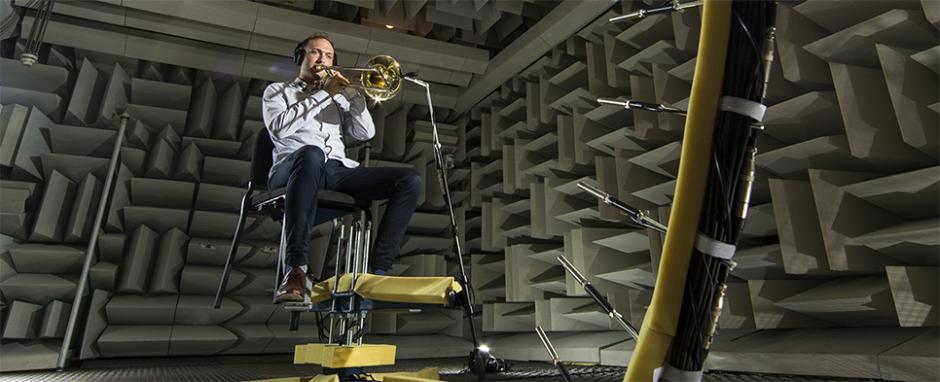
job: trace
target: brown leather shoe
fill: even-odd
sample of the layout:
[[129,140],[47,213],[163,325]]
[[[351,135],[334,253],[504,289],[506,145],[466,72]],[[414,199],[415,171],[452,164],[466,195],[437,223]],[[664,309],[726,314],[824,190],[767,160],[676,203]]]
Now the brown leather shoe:
[[304,301],[304,293],[306,293],[306,272],[300,267],[291,267],[285,275],[283,280],[277,291],[275,298],[275,302],[300,302]]

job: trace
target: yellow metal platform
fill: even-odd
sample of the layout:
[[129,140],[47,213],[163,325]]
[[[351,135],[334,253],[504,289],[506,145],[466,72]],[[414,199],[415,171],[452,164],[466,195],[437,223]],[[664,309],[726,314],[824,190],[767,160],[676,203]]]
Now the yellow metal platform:
[[[453,277],[412,277],[382,276],[365,273],[359,275],[353,292],[370,300],[392,302],[443,305],[448,304],[448,297],[453,293],[461,292],[462,288]],[[328,300],[332,297],[333,287],[336,281],[334,276],[313,286],[311,293],[311,299],[313,303],[317,303]],[[338,290],[344,292],[349,291],[352,277],[349,273],[341,276]]]
[[396,350],[395,345],[372,344],[365,344],[357,346],[343,346],[335,344],[323,344],[316,343],[312,344],[295,345],[294,364],[316,364],[328,368],[341,368],[394,365]]

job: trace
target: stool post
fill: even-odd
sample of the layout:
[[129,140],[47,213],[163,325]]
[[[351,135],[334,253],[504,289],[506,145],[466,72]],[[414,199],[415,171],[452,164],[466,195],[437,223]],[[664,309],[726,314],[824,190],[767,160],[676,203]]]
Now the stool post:
[[[350,273],[352,266],[353,254],[353,250],[355,230],[355,226],[351,224],[349,228],[349,233],[346,244],[346,248],[345,265],[343,270],[343,274]],[[338,282],[341,275],[337,275],[337,282]]]
[[362,226],[360,221],[356,221],[354,225],[355,233],[352,237],[354,241],[352,253],[352,261],[350,285],[350,291],[354,290],[359,273],[361,262]]
[[364,240],[362,262],[362,273],[369,273],[369,266],[371,250],[371,239],[372,221],[367,219],[365,223],[364,236]]
[[[334,263],[334,280],[335,280],[332,292],[333,297],[337,294],[341,272],[340,271],[340,267],[342,263],[342,256],[346,230],[345,224],[340,224],[340,235],[336,245],[336,255]],[[329,338],[329,343],[333,343],[334,338],[333,333],[335,326],[335,315],[332,313],[336,312],[336,299],[334,298],[331,302]]]

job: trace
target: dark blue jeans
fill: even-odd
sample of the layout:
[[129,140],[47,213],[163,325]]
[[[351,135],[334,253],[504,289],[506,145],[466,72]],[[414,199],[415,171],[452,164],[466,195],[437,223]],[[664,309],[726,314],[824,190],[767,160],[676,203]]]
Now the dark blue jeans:
[[321,189],[332,190],[348,194],[358,199],[371,200],[388,200],[388,204],[376,235],[371,257],[371,269],[388,271],[399,253],[400,245],[416,206],[421,186],[421,177],[415,170],[404,168],[369,168],[365,167],[347,168],[340,161],[334,160],[325,161],[325,153],[317,146],[305,146],[291,154],[277,168],[269,180],[270,190],[287,186],[284,221],[286,232],[286,263],[292,267],[306,265],[311,230],[317,214],[317,192]]

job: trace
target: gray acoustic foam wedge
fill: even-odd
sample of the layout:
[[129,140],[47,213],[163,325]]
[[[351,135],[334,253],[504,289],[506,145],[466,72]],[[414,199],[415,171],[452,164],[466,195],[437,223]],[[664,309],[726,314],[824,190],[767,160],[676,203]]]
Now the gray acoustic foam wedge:
[[127,251],[121,265],[117,288],[116,291],[122,293],[141,293],[145,292],[148,285],[151,274],[151,267],[153,263],[153,257],[156,250],[159,238],[159,234],[145,225],[141,225],[130,234],[127,246]]
[[216,139],[225,140],[236,140],[239,136],[238,128],[240,127],[242,110],[244,106],[243,93],[242,89],[238,82],[233,82],[233,84],[223,93],[218,102],[218,106],[215,111],[215,122],[213,128],[212,137]]
[[173,325],[179,295],[149,295],[119,294],[111,298],[105,307],[108,325]]
[[61,341],[55,340],[49,340],[47,341],[33,341],[24,343],[18,342],[11,342],[0,345],[0,350],[4,355],[0,360],[0,371],[5,372],[10,372],[41,369],[51,369],[55,368],[58,358],[59,350]]
[[74,297],[77,280],[77,276],[67,275],[57,275],[41,273],[18,273],[0,282],[0,289],[6,299],[20,300],[36,304],[45,304],[54,300],[71,301]]
[[206,295],[181,295],[179,298],[173,323],[177,325],[218,325],[226,322],[242,312],[244,307],[235,300],[228,298],[224,298],[219,309],[214,308],[214,296]]
[[93,221],[95,215],[101,198],[102,182],[92,174],[88,173],[78,184],[64,236],[65,242],[86,242],[90,238]]
[[72,305],[58,300],[54,300],[45,306],[39,331],[39,338],[47,339],[62,338],[65,333]]
[[25,243],[9,249],[14,268],[20,273],[54,273],[59,274],[63,273],[76,274],[80,273],[85,254],[83,248],[61,245],[53,245],[33,243]]
[[180,275],[184,263],[184,259],[189,238],[187,235],[178,229],[172,228],[161,236],[159,247],[155,255],[153,266],[153,273],[149,289],[150,293],[177,293]]
[[201,180],[204,156],[201,152],[196,144],[190,143],[183,148],[176,166],[174,173],[174,179],[197,182]]
[[161,179],[135,178],[130,181],[131,199],[132,203],[136,206],[141,206],[158,207],[180,209],[187,209],[191,207],[195,193],[196,187],[195,183]]
[[91,266],[89,273],[89,278],[90,286],[94,289],[99,289],[109,291],[115,291],[117,284],[119,272],[118,273],[119,267],[117,264],[104,261],[100,261]]
[[239,340],[236,345],[222,352],[225,354],[256,354],[263,353],[270,343],[274,336],[267,326],[262,324],[239,324],[235,325],[225,325],[226,328],[237,336]]
[[172,329],[168,355],[173,356],[198,355],[216,354],[229,347],[237,343],[239,339],[234,333],[221,326],[211,325],[175,325]]
[[185,131],[187,136],[206,138],[210,137],[212,123],[214,117],[213,112],[216,108],[218,96],[212,78],[206,78],[193,92],[193,97],[191,109],[187,116]]
[[[182,270],[180,284],[180,294],[215,295],[223,269],[220,265],[219,267],[186,264]],[[246,278],[246,275],[237,269],[233,269],[230,275],[226,291],[230,292],[240,287]]]
[[42,321],[44,305],[34,304],[18,300],[14,300],[10,305],[9,312],[5,320],[3,331],[3,340],[25,340],[37,338]]
[[84,325],[84,329],[79,354],[80,359],[87,359],[96,358],[100,356],[97,345],[97,340],[107,325],[106,307],[112,294],[107,291],[98,289],[94,289],[91,296],[88,315]]
[[108,325],[97,339],[96,344],[101,356],[108,357],[121,357],[136,356],[140,357],[151,356],[164,356],[168,354],[173,325]]

